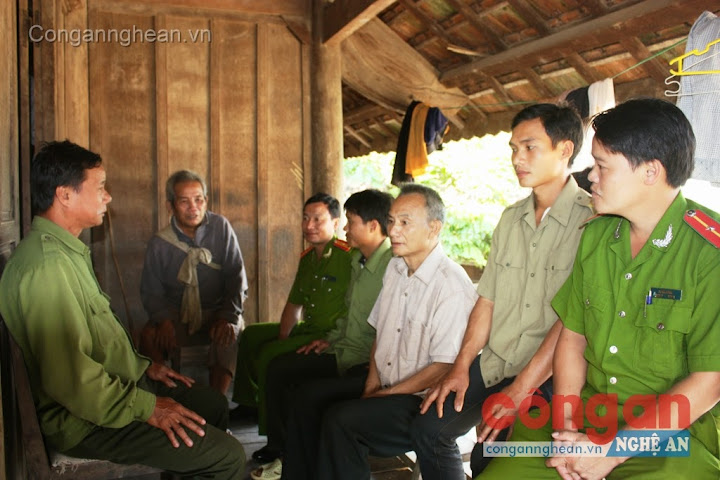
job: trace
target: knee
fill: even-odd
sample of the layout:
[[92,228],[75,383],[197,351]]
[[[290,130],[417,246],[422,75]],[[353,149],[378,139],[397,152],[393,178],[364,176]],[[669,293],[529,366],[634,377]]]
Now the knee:
[[244,472],[246,464],[246,458],[244,449],[241,443],[231,435],[224,432],[218,432],[225,437],[219,446],[217,450],[225,452],[225,456],[220,462],[225,466],[224,470],[228,472]]

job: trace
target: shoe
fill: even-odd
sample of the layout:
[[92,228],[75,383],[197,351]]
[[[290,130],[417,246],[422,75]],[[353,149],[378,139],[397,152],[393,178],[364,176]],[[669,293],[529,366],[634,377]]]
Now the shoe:
[[264,465],[252,471],[250,475],[253,480],[280,480],[282,476],[282,461],[278,458],[272,462]]
[[235,408],[229,412],[229,418],[232,420],[244,420],[257,421],[257,408],[240,405]]
[[282,452],[278,450],[272,448],[267,445],[252,453],[252,458],[261,464],[266,464],[272,462],[281,456]]

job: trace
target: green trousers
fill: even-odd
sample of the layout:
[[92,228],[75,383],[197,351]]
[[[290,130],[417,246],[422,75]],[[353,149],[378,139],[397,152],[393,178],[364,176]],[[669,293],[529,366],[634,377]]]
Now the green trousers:
[[228,425],[228,408],[226,398],[208,387],[195,386],[188,388],[179,382],[177,387],[171,388],[143,377],[140,382],[141,388],[151,391],[159,396],[170,397],[203,417],[207,422],[204,428],[205,436],[201,437],[186,428],[186,431],[193,442],[193,447],[187,447],[181,440],[178,448],[173,447],[164,431],[151,426],[145,422],[134,422],[123,428],[111,428],[97,427],[79,444],[64,453],[70,456],[108,460],[119,464],[143,464],[163,469],[188,478],[212,478],[216,480],[239,480],[244,478],[245,462],[245,454],[242,445],[232,436],[226,432]]
[[271,360],[282,354],[294,351],[313,340],[325,337],[326,332],[314,330],[302,323],[296,325],[287,339],[278,340],[280,323],[259,323],[247,326],[241,334],[238,349],[237,363],[234,382],[233,401],[244,406],[258,408],[258,430],[261,435],[266,435],[267,417],[265,391],[267,368]]

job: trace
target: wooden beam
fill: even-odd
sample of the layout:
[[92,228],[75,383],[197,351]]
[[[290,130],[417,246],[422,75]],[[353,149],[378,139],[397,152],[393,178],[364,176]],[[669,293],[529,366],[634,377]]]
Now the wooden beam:
[[343,83],[361,95],[379,105],[391,110],[404,112],[410,102],[416,100],[441,108],[448,119],[460,128],[462,121],[456,114],[467,102],[467,95],[458,88],[449,88],[441,84],[437,78],[437,72],[431,64],[378,18],[369,22],[352,36],[342,43],[343,66]]
[[603,16],[565,29],[549,36],[504,51],[491,57],[478,59],[468,64],[449,70],[441,75],[441,81],[446,82],[482,71],[490,75],[500,75],[515,70],[518,64],[528,65],[545,63],[558,56],[558,48],[564,47],[576,51],[583,51],[600,45],[618,42],[618,38],[631,35],[636,36],[645,33],[675,26],[682,22],[693,23],[699,11],[717,9],[717,0],[686,0],[682,2],[675,0],[646,0]]
[[450,44],[454,43],[445,30],[437,22],[418,7],[413,0],[399,0],[399,3],[405,7],[409,12],[419,20],[437,37],[446,44]]
[[555,96],[554,95],[543,81],[541,77],[535,71],[531,66],[526,68],[522,68],[520,71],[528,80],[541,96],[548,97]]
[[175,7],[199,9],[206,10],[229,11],[251,14],[283,16],[309,17],[309,5],[307,0],[274,0],[270,1],[266,0],[114,0],[113,3],[118,4],[140,4],[158,7]]
[[575,69],[588,84],[591,84],[601,79],[600,77],[585,61],[580,54],[574,51],[563,49],[562,52],[568,64]]
[[355,130],[348,126],[345,126],[344,129],[349,135],[363,145],[368,148],[370,148],[370,143],[366,140],[358,133]]
[[608,9],[605,3],[600,0],[583,0],[582,5],[588,10],[592,16],[596,17],[606,14]]
[[464,2],[461,0],[445,0],[457,11],[477,30],[484,35],[494,50],[499,51],[505,50],[507,47],[499,35],[490,28],[487,25],[477,13]]
[[541,36],[547,35],[550,31],[542,17],[533,8],[526,0],[508,0],[508,4],[520,15],[522,19],[526,21],[528,25],[536,29]]
[[513,103],[514,99],[512,98],[499,80],[495,77],[486,75],[482,73],[477,74],[484,80],[489,83],[494,91],[501,101],[508,103]]
[[[620,42],[623,47],[634,57],[637,62],[644,60],[652,56],[652,54],[639,38],[635,37],[629,37],[621,40]],[[668,77],[668,65],[662,62],[656,57],[642,64],[640,67],[645,69],[649,76],[661,83]]]
[[397,0],[335,0],[333,3],[327,3],[324,7],[323,18],[323,41],[327,44],[338,44],[351,35],[359,28],[375,17],[389,6],[393,4]]
[[370,103],[356,109],[343,115],[345,125],[351,125],[383,115],[388,111],[386,109],[378,105]]

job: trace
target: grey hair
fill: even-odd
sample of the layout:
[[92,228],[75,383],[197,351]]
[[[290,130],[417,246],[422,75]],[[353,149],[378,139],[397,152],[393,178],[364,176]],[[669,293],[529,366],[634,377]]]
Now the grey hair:
[[203,195],[207,198],[207,187],[203,178],[198,174],[192,171],[186,170],[180,170],[173,173],[168,179],[166,183],[166,199],[170,204],[174,205],[175,199],[175,187],[178,183],[191,182],[197,182],[201,184],[203,191]]
[[415,183],[404,183],[401,187],[398,197],[410,194],[418,194],[424,197],[428,216],[428,222],[435,220],[437,220],[444,224],[445,216],[445,206],[442,199],[437,191],[427,186]]

